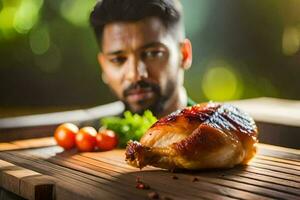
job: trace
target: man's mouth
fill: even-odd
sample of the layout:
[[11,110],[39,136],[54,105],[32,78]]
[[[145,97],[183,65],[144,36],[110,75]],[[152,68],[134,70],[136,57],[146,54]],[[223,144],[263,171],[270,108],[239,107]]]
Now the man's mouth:
[[148,99],[153,97],[154,95],[154,93],[152,89],[150,88],[136,88],[138,89],[133,89],[129,91],[127,97],[126,97],[130,102],[134,102]]

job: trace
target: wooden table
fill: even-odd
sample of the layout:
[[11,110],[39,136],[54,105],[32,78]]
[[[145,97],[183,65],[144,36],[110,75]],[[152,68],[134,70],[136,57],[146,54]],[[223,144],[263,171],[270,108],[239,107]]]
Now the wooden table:
[[[300,198],[300,151],[292,149],[263,144],[259,144],[257,156],[246,166],[238,166],[232,169],[191,172],[181,172],[173,173],[153,167],[147,167],[141,170],[128,166],[124,160],[124,150],[120,149],[106,152],[79,153],[74,150],[63,152],[60,147],[55,146],[52,138],[42,138],[4,143],[0,143],[0,185],[2,189],[0,199],[60,199],[72,200],[83,199],[150,199],[158,195],[160,199],[290,199],[295,200]],[[136,189],[138,179],[150,187],[149,189]]]

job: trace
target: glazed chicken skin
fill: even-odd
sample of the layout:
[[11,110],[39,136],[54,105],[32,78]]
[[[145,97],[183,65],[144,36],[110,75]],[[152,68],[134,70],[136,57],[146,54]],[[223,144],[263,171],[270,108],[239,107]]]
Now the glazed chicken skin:
[[229,168],[239,164],[245,164],[256,154],[257,134],[257,129],[254,121],[250,116],[231,105],[215,103],[203,103],[177,111],[157,121],[144,135],[139,142],[135,141],[129,141],[126,150],[126,160],[130,165],[141,168],[147,165],[173,170],[174,169],[187,169],[192,170],[214,168]]

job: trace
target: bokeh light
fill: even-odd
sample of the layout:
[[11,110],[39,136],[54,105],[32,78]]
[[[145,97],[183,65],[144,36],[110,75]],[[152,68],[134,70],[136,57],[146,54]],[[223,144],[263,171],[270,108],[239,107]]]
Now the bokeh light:
[[203,92],[206,98],[210,100],[220,101],[224,101],[234,99],[236,99],[240,97],[242,92],[242,82],[239,80],[238,75],[228,63],[221,61],[213,61],[207,68],[207,69],[203,76],[202,82],[202,86]]
[[39,11],[43,3],[43,0],[22,0],[20,6],[19,6],[14,19],[14,26],[17,32],[22,33],[22,34],[26,33],[35,25],[38,20],[39,16]]
[[39,18],[39,13],[41,8],[43,4],[43,0],[3,0],[2,3],[2,8],[0,11],[0,31],[2,38],[7,39],[15,37],[17,35],[16,33],[24,34],[28,33],[34,25],[38,22]]
[[39,55],[43,54],[49,49],[50,43],[50,38],[48,29],[46,25],[40,25],[42,26],[38,26],[36,29],[32,30],[29,36],[29,41],[31,49],[34,54]]
[[82,26],[87,26],[88,24],[89,15],[92,9],[96,2],[96,0],[63,0],[60,7],[60,12],[61,14],[66,20],[74,25],[84,27]]
[[295,27],[286,27],[284,30],[283,34],[282,45],[283,53],[288,56],[291,56],[298,52],[300,48],[300,30]]
[[2,8],[1,12],[0,10],[0,41],[1,39],[1,38],[8,39],[14,37],[14,25],[13,27],[14,21],[14,17],[17,10],[15,7],[5,7],[7,8]]

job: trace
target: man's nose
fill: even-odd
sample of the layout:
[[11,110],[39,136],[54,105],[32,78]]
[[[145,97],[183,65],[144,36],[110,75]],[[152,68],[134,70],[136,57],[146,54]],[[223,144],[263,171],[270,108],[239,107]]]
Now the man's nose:
[[141,60],[137,58],[131,58],[128,64],[128,71],[124,73],[128,74],[127,75],[127,79],[133,81],[138,81],[145,78],[148,78],[148,73],[147,68],[144,62]]

